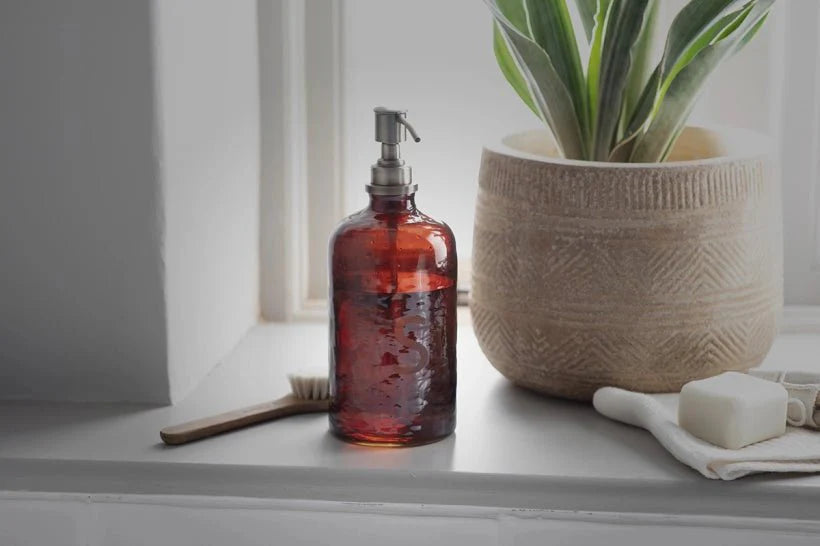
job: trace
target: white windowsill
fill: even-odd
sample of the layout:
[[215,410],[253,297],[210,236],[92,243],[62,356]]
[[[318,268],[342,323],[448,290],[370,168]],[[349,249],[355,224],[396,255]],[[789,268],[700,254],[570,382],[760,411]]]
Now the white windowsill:
[[[422,504],[555,510],[816,520],[820,493],[820,476],[757,476],[726,484],[707,480],[674,460],[647,432],[605,420],[586,405],[541,397],[511,386],[491,367],[478,347],[465,312],[459,329],[459,375],[458,424],[455,436],[439,443],[411,449],[373,449],[346,444],[328,435],[325,415],[298,416],[174,449],[160,444],[158,430],[166,425],[276,397],[288,390],[285,373],[302,369],[325,369],[327,355],[327,328],[325,324],[266,324],[253,328],[225,362],[213,370],[193,394],[176,406],[157,408],[115,405],[19,403],[0,403],[0,490],[104,494],[187,495],[377,503]],[[820,369],[820,334],[782,334],[766,361],[767,367]]]

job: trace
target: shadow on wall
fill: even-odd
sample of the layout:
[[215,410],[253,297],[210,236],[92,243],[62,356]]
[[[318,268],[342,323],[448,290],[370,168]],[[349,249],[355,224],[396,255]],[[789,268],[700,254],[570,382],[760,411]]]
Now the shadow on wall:
[[169,397],[159,218],[160,194],[153,144],[155,135],[150,2],[109,2],[105,0],[77,0],[70,2],[35,2],[12,0],[0,3],[0,66],[3,76],[0,97],[0,303],[0,398],[44,398],[167,401]]

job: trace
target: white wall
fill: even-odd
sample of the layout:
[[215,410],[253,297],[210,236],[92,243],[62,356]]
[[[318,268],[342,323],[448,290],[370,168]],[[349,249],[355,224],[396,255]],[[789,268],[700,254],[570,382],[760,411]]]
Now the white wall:
[[165,232],[164,252],[170,386],[174,400],[188,392],[219,358],[224,357],[259,316],[259,96],[256,0],[155,0],[154,5],[154,25],[159,131],[159,151],[164,202]]
[[22,398],[164,402],[181,397],[229,350],[258,316],[258,92],[255,0],[226,2],[177,0],[118,2],[103,0],[42,1],[11,0],[0,3],[0,368],[0,398]]
[[820,38],[820,3],[815,0],[792,0],[778,3],[783,16],[780,21],[783,34],[787,38],[781,48],[781,61],[774,79],[785,83],[779,98],[781,108],[778,131],[782,170],[785,239],[784,252],[786,268],[785,298],[787,303],[799,303],[820,305]]
[[161,247],[161,195],[153,149],[154,117],[149,3],[145,2],[110,2],[106,0],[77,0],[70,2],[8,0],[0,3],[0,288],[0,398],[126,399],[152,401],[168,400],[169,388],[165,357],[166,326]]

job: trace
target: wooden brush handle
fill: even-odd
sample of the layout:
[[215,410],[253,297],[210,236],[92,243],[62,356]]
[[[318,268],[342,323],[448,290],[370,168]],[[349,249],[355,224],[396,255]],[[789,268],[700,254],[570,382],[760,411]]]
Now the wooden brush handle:
[[165,443],[171,445],[178,445],[183,444],[266,421],[297,414],[328,411],[328,400],[308,400],[300,399],[291,394],[279,399],[191,421],[182,424],[166,427],[160,431],[160,436]]

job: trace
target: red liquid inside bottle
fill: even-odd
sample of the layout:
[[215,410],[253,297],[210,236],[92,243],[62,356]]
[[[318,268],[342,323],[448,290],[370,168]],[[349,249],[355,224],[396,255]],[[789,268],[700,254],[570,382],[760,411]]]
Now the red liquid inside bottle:
[[455,427],[456,365],[456,282],[457,262],[454,237],[449,227],[419,212],[412,196],[371,196],[370,206],[345,220],[330,240],[331,285],[330,372],[331,388],[330,425],[335,434],[346,440],[365,444],[410,446],[436,441],[452,433]]

